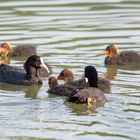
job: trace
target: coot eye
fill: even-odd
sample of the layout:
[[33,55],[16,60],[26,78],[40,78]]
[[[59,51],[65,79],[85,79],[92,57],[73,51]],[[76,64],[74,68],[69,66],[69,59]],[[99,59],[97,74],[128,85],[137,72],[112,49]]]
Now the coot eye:
[[64,73],[62,72],[59,74],[62,76],[64,76]]
[[38,59],[35,61],[41,63],[40,59]]

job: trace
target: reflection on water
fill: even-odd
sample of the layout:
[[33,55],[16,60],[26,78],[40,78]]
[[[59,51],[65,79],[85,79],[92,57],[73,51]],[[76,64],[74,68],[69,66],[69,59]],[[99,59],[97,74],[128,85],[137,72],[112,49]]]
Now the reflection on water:
[[[42,76],[43,84],[41,87],[35,86],[17,86],[0,83],[0,139],[4,140],[11,139],[81,139],[97,139],[130,140],[139,139],[140,135],[140,128],[139,124],[140,120],[140,110],[139,106],[140,100],[140,68],[120,67],[106,67],[104,64],[104,60],[105,56],[101,54],[108,44],[115,44],[119,46],[120,51],[133,50],[140,52],[140,21],[140,1],[138,0],[82,0],[67,0],[67,2],[63,0],[56,0],[26,1],[7,1],[1,0],[0,9],[0,43],[9,42],[15,46],[19,44],[32,44],[37,45],[37,53],[45,59],[51,66],[55,77],[62,69],[67,67],[72,69],[77,80],[83,73],[84,67],[88,65],[94,65],[97,69],[99,74],[111,80],[112,86],[110,91],[105,94],[107,99],[105,105],[91,112],[86,111],[85,105],[77,105],[65,102],[65,97],[51,96],[46,92],[48,89],[48,82],[46,76]],[[10,65],[20,67],[22,67],[25,60],[25,58],[10,58]],[[6,63],[7,59],[3,61]]]
[[29,97],[33,99],[36,99],[37,97],[37,96],[39,89],[39,85],[31,85],[33,86],[29,86],[26,91],[26,96],[24,96],[28,98]]
[[104,71],[102,75],[104,75],[102,76],[110,80],[116,80],[117,74],[119,69],[120,70],[130,71],[130,73],[131,75],[131,72],[136,71],[138,70],[139,72],[140,68],[139,66],[131,67],[133,66],[106,66],[107,69],[105,73]]
[[38,85],[25,86],[19,85],[14,85],[3,83],[0,84],[0,89],[4,91],[21,91],[25,92],[25,97],[33,99],[36,99],[40,88],[42,86]]
[[103,73],[103,77],[104,77],[110,80],[115,80],[117,75],[117,68],[113,66],[114,67],[107,67],[107,71]]
[[87,105],[85,104],[76,104],[76,105],[72,103],[69,103],[65,102],[65,105],[68,107],[72,114],[79,115],[77,116],[82,115],[87,115],[96,113],[95,107],[94,109],[87,109]]

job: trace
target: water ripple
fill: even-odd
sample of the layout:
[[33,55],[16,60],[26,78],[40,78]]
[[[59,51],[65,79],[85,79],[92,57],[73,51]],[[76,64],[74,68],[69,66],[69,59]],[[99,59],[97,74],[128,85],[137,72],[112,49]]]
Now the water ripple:
[[[0,107],[1,111],[0,116],[0,139],[80,139],[105,139],[103,138],[119,140],[139,139],[140,135],[139,133],[140,129],[139,125],[140,119],[140,111],[139,107],[140,103],[140,70],[137,68],[132,69],[128,68],[108,68],[104,66],[104,61],[105,57],[101,54],[108,44],[116,43],[119,47],[120,51],[133,50],[140,52],[140,30],[139,32],[140,24],[140,2],[137,0],[108,0],[104,1],[100,0],[68,0],[67,1],[62,0],[20,1],[6,1],[2,0],[0,6],[0,43],[5,42],[9,42],[15,46],[19,44],[24,44],[29,43],[37,45],[37,53],[43,57],[53,67],[53,71],[55,76],[64,68],[72,68],[76,79],[80,78],[83,73],[84,67],[88,65],[95,65],[100,76],[103,76],[111,80],[112,87],[110,93],[106,94],[107,100],[106,104],[92,112],[87,112],[85,105],[78,105],[67,103],[65,103],[65,97],[50,96],[47,92],[48,86],[46,77],[43,77],[43,84],[41,88],[35,87],[31,88],[23,86],[16,86],[5,84],[0,84]],[[24,62],[24,58],[11,58],[10,65],[22,67]]]

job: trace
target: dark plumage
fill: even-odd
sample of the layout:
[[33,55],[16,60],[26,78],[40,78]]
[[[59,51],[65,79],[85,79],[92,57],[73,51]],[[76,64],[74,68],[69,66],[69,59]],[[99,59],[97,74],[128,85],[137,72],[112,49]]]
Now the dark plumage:
[[[36,55],[36,46],[34,45],[29,44],[25,44],[19,45],[15,47],[12,47],[12,45],[8,43],[3,43],[1,44],[0,45],[0,64],[6,64],[10,63],[10,56],[13,57],[28,57],[34,55]],[[49,68],[47,69],[51,72],[47,73],[46,74],[46,70],[44,71],[43,69],[39,69],[39,72],[41,76],[47,76],[51,74],[52,73],[52,69],[50,65],[46,62],[45,61],[45,65]]]
[[82,82],[87,83],[87,78],[88,80],[88,84],[90,87],[79,86],[76,81],[76,84],[74,85],[69,83],[61,85],[58,85],[57,78],[55,77],[50,77],[48,81],[50,88],[48,91],[48,93],[49,93],[61,96],[67,96],[67,101],[70,102],[81,104],[85,104],[86,103],[88,108],[92,108],[96,106],[96,107],[104,104],[106,100],[105,96],[102,91],[98,88],[98,82],[97,84],[98,79],[98,75],[96,69],[92,66],[87,66],[85,69],[85,79],[81,79]]
[[73,91],[68,97],[67,101],[75,103],[86,103],[88,104],[88,108],[90,108],[94,106],[99,106],[104,104],[106,100],[105,96],[102,91],[98,88],[98,75],[96,69],[92,66],[89,66],[85,67],[85,76],[88,80],[89,86],[91,86],[80,90],[78,89]]
[[25,45],[19,45],[15,47],[13,47],[11,51],[10,56],[15,57],[20,57],[23,56],[21,57],[26,56],[30,56],[38,54],[36,52],[36,46],[28,44],[23,44]]
[[17,47],[12,47],[12,45],[8,43],[4,43],[0,44],[0,56],[5,56],[5,57],[9,56],[16,57],[23,57],[27,56],[36,55],[36,46],[30,44],[26,44],[15,46]]
[[57,78],[52,76],[52,78],[51,76],[48,80],[48,83],[50,88],[47,92],[51,94],[53,94],[61,96],[66,96],[70,95],[73,91],[74,90],[78,89],[77,88],[77,86],[66,84],[58,85]]
[[[74,80],[73,72],[69,69],[67,68],[62,70],[57,78],[59,80],[64,80],[66,84],[70,85],[75,86],[78,88],[79,87],[84,87],[82,88],[86,87],[89,87],[89,85],[86,81],[85,83],[85,79],[83,78],[84,79]],[[110,81],[107,79],[100,77],[99,76],[97,82],[99,89],[101,89],[103,91],[107,89],[110,89],[111,87]],[[89,74],[92,79],[92,74],[91,76],[89,72]],[[93,78],[95,78],[95,75],[93,75]]]
[[88,108],[92,108],[93,106],[95,107],[103,105],[105,103],[106,99],[105,95],[102,93],[100,89],[91,87],[87,87],[89,88],[85,88],[80,90],[75,90],[68,96],[67,100],[68,102],[72,102],[78,104],[87,104],[88,106]]
[[105,64],[110,65],[125,65],[136,66],[140,66],[140,54],[136,53],[138,52],[132,51],[125,51],[118,53],[118,48],[117,46],[112,44],[113,45],[110,45],[105,49],[104,54],[108,56],[105,58]]
[[42,84],[42,82],[38,73],[38,69],[41,69],[39,68],[44,67],[48,72],[48,69],[46,65],[45,65],[43,61],[39,56],[35,55],[33,55],[28,58],[24,64],[24,69],[26,70],[24,70],[3,64],[0,65],[0,82],[3,82],[11,84],[24,85],[38,84]]

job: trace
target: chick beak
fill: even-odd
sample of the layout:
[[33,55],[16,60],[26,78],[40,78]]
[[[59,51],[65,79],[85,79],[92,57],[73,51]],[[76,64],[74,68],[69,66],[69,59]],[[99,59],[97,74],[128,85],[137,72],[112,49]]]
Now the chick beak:
[[57,80],[63,80],[63,77],[59,75],[57,78]]
[[48,73],[51,73],[48,67],[47,68],[47,64],[46,66],[43,60],[43,58],[40,58],[41,63],[40,67]]

